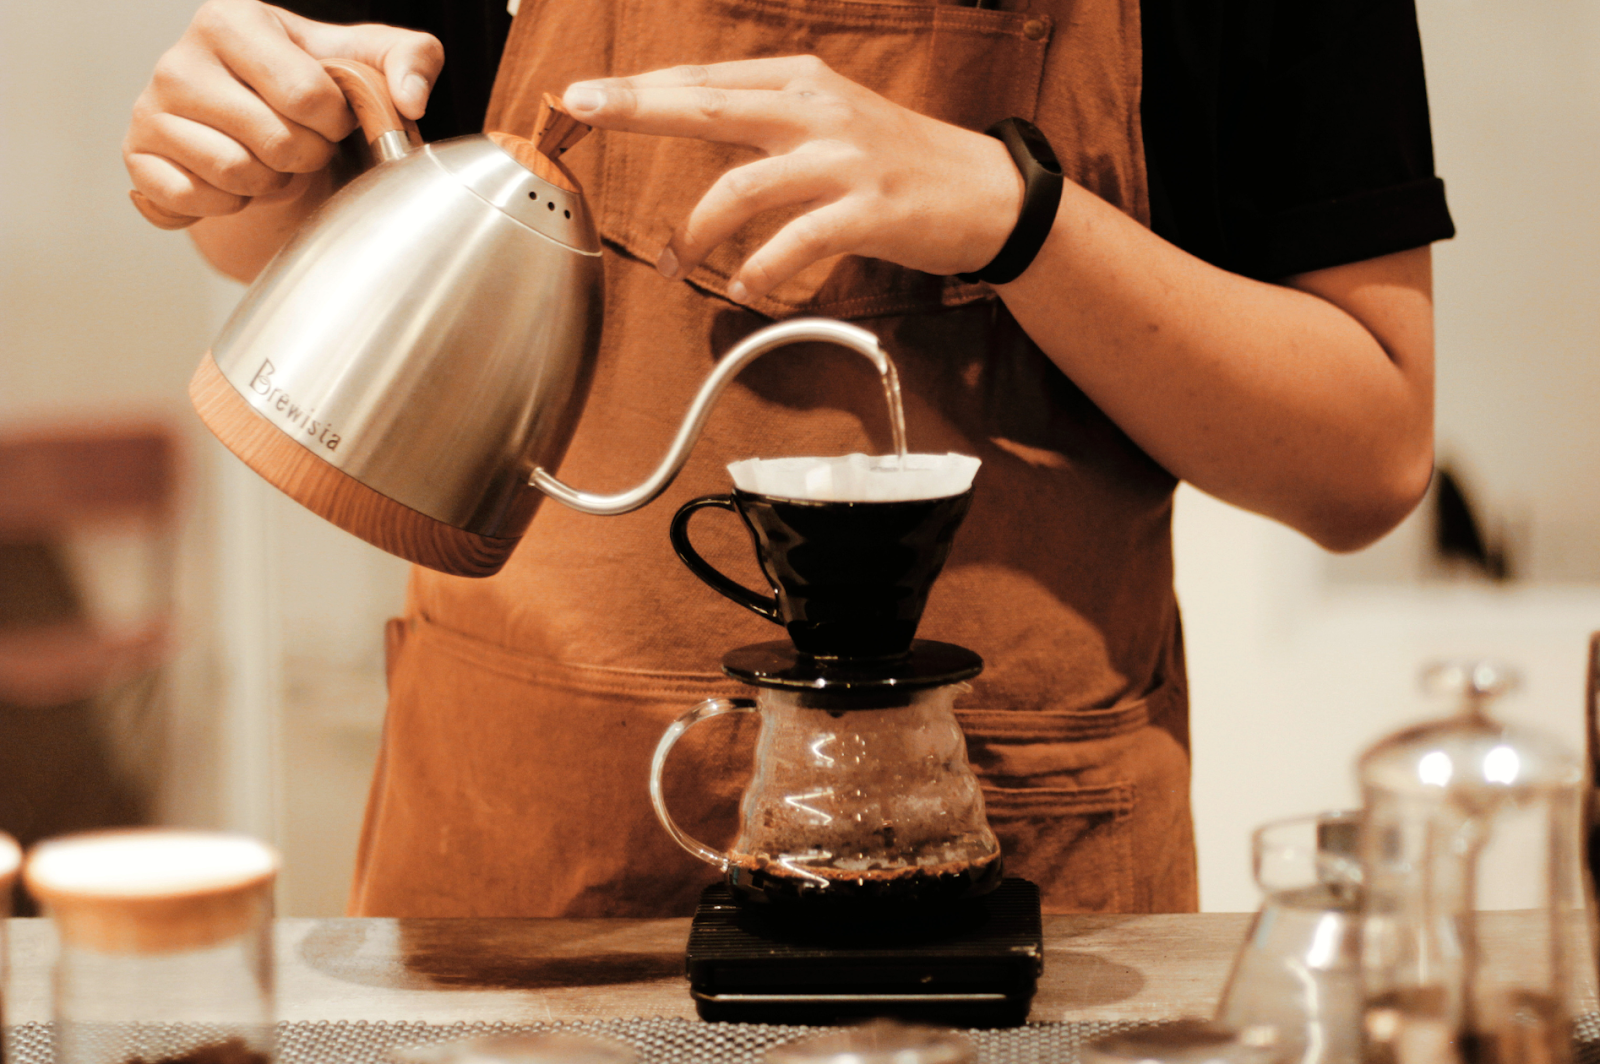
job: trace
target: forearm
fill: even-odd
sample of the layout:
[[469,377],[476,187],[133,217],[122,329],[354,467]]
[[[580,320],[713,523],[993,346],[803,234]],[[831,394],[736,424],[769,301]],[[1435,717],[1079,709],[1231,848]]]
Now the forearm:
[[1389,530],[1413,507],[1427,486],[1432,466],[1432,317],[1427,248],[1307,275],[1286,287],[1236,276],[1188,255],[1083,189],[1069,184],[1049,238],[1031,268],[999,292],[1014,316],[1053,361],[1143,448],[1175,475],[1227,501],[1287,523],[1331,549],[1357,549]]

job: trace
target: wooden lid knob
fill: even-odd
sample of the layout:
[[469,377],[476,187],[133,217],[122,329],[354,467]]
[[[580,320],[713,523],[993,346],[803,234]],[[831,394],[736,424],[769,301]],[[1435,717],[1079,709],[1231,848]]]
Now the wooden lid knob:
[[558,161],[561,155],[581,140],[592,129],[566,111],[557,97],[547,92],[542,98],[532,138],[527,139],[498,131],[491,131],[486,135],[527,169],[546,181],[578,196],[583,193],[575,177]]
[[135,829],[78,834],[47,841],[32,849],[23,873],[28,888],[49,911],[64,944],[103,953],[164,953],[210,947],[264,925],[272,915],[272,889],[279,862],[276,850],[253,838],[238,834],[160,829]]

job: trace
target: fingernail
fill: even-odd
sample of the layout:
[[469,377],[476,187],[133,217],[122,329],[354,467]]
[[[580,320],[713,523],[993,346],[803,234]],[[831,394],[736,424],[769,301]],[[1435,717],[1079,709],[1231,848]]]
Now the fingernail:
[[657,261],[656,268],[661,275],[669,280],[676,279],[680,265],[677,257],[670,246],[663,249]]
[[732,301],[741,303],[746,301],[749,297],[748,291],[745,285],[739,281],[735,280],[729,283],[727,291],[728,296]]
[[414,103],[419,108],[425,107],[427,96],[429,92],[429,82],[419,74],[412,73],[404,78],[402,86],[404,92]]
[[576,112],[592,112],[601,109],[605,103],[605,93],[595,86],[576,85],[568,88],[565,94],[565,102],[569,110]]

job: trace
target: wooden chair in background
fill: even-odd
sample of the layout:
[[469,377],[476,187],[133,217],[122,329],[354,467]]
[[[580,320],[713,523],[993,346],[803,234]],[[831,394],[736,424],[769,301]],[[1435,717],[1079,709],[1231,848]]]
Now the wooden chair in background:
[[[161,670],[170,642],[177,532],[178,444],[173,431],[157,423],[108,426],[64,426],[0,435],[0,826],[25,844],[64,832],[147,822],[149,797],[131,765],[147,764],[161,749]],[[19,915],[31,911],[25,899],[19,899]]]

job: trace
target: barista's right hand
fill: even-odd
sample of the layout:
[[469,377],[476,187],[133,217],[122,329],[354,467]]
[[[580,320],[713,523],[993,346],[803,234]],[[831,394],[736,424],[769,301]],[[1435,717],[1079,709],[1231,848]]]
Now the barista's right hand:
[[444,58],[439,40],[427,34],[378,24],[344,26],[317,22],[256,0],[206,0],[179,41],[159,59],[151,80],[137,100],[122,149],[135,188],[163,209],[190,216],[212,217],[236,213],[252,202],[299,198],[313,183],[306,176],[322,171],[338,143],[356,124],[340,90],[320,66],[319,59],[341,57],[362,61],[384,72],[397,109],[407,118],[420,118]]

